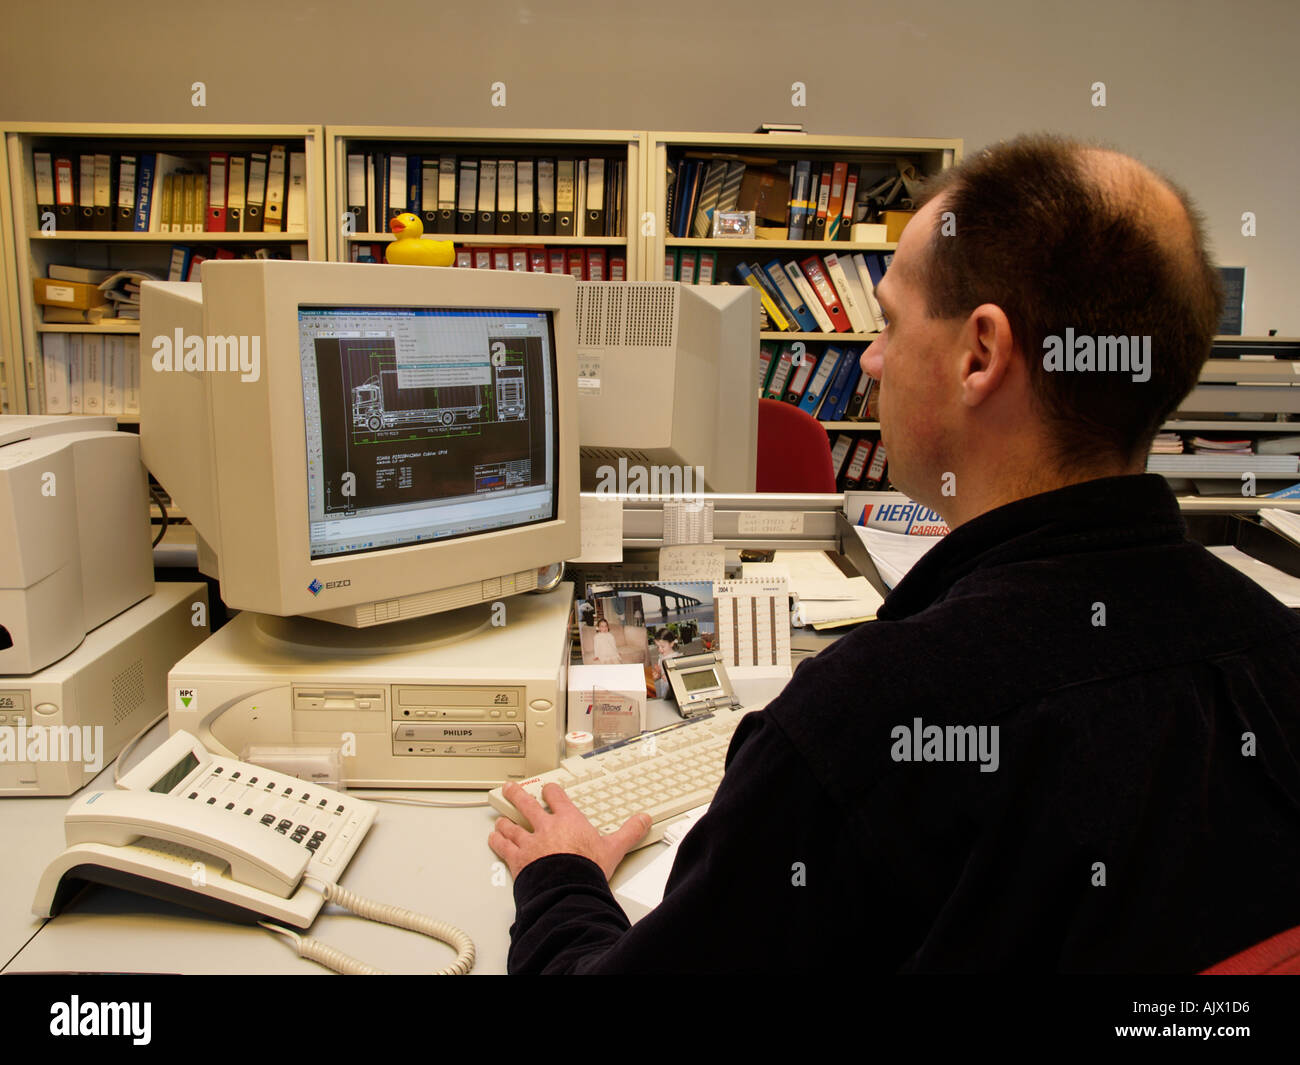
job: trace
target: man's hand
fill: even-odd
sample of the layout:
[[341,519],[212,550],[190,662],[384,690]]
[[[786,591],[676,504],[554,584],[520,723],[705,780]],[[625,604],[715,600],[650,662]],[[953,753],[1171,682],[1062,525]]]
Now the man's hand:
[[513,877],[532,861],[553,854],[575,854],[589,858],[599,866],[608,881],[621,860],[648,832],[652,822],[648,814],[633,815],[617,832],[603,836],[574,805],[559,785],[552,783],[545,784],[542,794],[550,812],[518,784],[510,783],[503,788],[503,794],[533,826],[532,832],[504,817],[499,818],[488,841],[493,852],[506,863]]

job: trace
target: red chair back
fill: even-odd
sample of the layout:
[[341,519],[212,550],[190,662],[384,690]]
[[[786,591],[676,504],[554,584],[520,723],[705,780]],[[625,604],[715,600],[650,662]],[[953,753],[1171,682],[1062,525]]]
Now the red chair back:
[[1233,956],[1205,970],[1201,975],[1240,975],[1247,974],[1300,975],[1300,925],[1272,937]]
[[835,493],[835,482],[829,441],[825,429],[812,415],[790,404],[770,399],[760,399],[757,437],[756,488],[757,492],[812,493]]

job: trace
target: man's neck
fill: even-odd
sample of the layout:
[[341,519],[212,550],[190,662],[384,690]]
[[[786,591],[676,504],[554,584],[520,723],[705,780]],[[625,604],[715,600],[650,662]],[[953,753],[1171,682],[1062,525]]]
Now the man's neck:
[[985,513],[1015,501],[1088,481],[1104,478],[1140,474],[1143,470],[1140,464],[1100,464],[1085,470],[1067,471],[1045,468],[1034,469],[1022,467],[1012,471],[1003,471],[995,478],[982,478],[972,471],[956,478],[956,492],[942,499],[932,508],[942,515],[950,528],[955,528]]

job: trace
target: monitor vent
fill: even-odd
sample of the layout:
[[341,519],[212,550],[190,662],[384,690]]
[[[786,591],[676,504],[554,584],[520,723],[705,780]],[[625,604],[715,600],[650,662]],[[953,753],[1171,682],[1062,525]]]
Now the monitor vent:
[[578,339],[581,347],[614,347],[620,343],[625,311],[625,287],[620,284],[583,283],[578,286]]
[[627,323],[623,341],[628,346],[670,348],[674,342],[674,328],[678,290],[676,285],[668,283],[648,283],[631,286],[628,296]]
[[633,463],[649,466],[655,462],[653,456],[646,452],[635,448],[619,448],[582,446],[580,450],[582,459],[592,462],[601,462],[613,465],[621,458]]
[[118,674],[112,681],[113,724],[119,724],[136,712],[145,703],[145,691],[143,661],[138,658],[135,663]]
[[578,285],[577,302],[577,329],[579,345],[583,347],[672,347],[677,300],[677,286],[670,283],[583,282]]

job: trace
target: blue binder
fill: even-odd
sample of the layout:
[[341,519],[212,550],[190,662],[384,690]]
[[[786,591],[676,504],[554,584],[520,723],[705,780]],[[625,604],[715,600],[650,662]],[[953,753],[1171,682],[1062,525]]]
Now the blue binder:
[[829,387],[833,384],[845,354],[842,350],[834,347],[827,347],[822,356],[822,362],[818,365],[799,405],[800,409],[815,416],[824,396],[828,393]]

